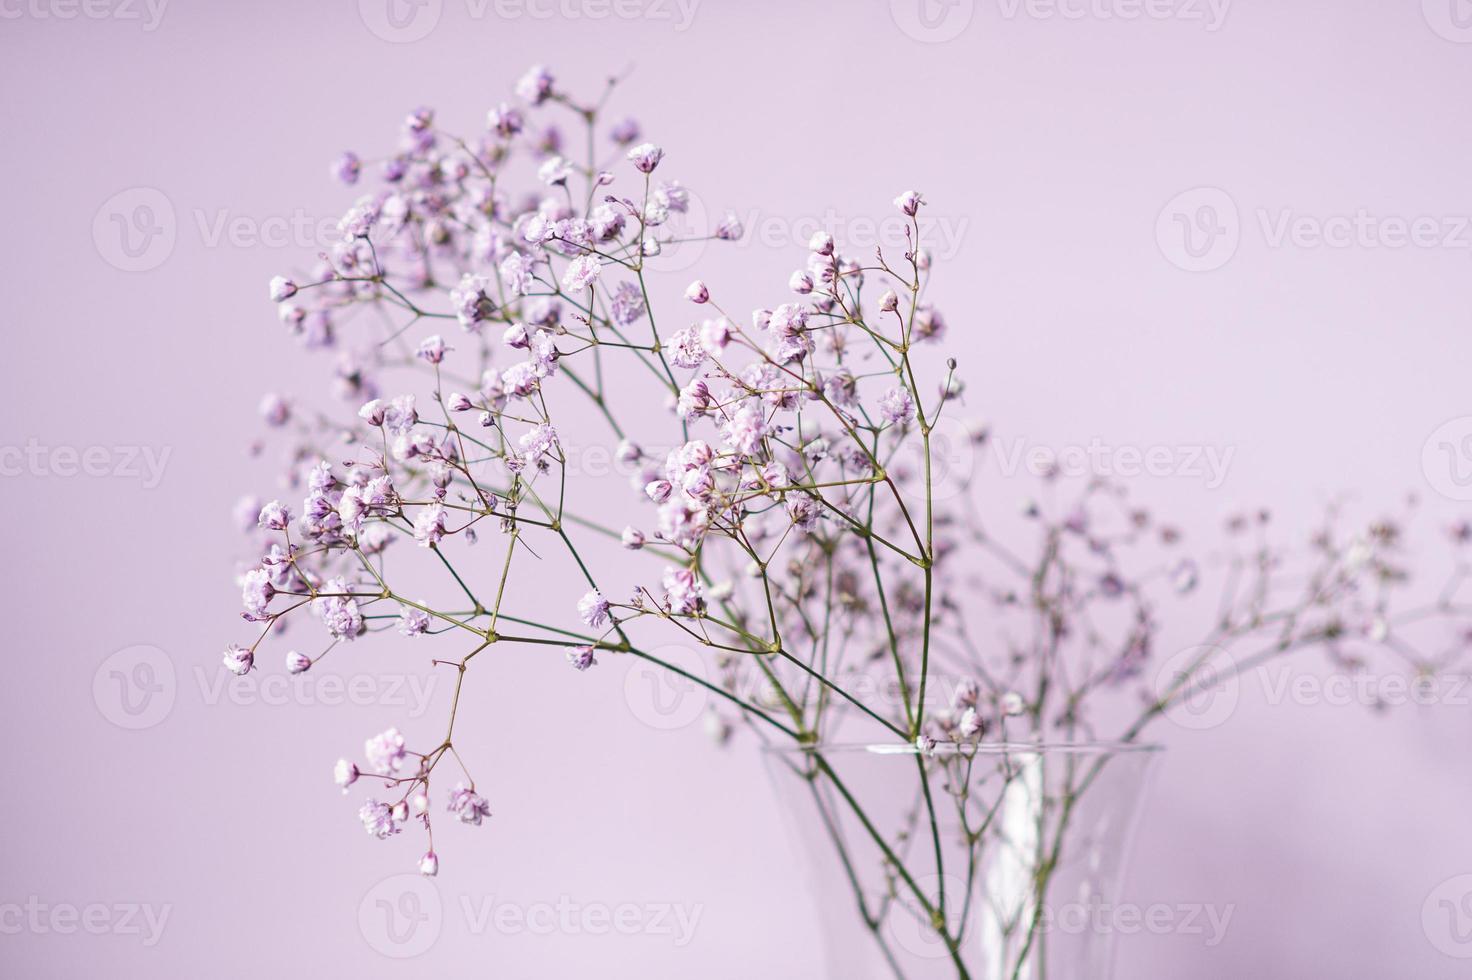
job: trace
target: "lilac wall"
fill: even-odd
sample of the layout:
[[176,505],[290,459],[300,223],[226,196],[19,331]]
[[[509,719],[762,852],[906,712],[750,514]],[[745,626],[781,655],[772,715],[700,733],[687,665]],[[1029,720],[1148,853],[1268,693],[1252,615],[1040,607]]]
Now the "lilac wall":
[[[620,99],[670,151],[671,171],[715,206],[735,206],[756,234],[720,258],[726,281],[782,283],[815,220],[854,238],[909,185],[924,189],[943,234],[937,290],[977,409],[1010,438],[1044,446],[1205,447],[1234,454],[1222,482],[1183,472],[1142,479],[1138,492],[1191,526],[1213,527],[1228,508],[1270,498],[1285,522],[1304,521],[1341,489],[1374,509],[1416,489],[1438,522],[1457,512],[1456,463],[1472,468],[1469,310],[1472,21],[1463,1],[952,0],[917,20],[917,0],[489,3],[429,0],[412,19],[388,22],[384,2],[95,4],[0,0],[7,339],[4,367],[9,636],[0,715],[8,735],[0,858],[0,973],[21,976],[253,976],[288,963],[292,975],[402,976],[374,909],[387,877],[412,868],[412,847],[368,841],[327,777],[333,760],[388,723],[436,725],[446,691],[380,686],[362,690],[221,688],[217,651],[236,635],[231,503],[265,472],[244,457],[263,390],[312,390],[322,366],[304,364],[264,301],[266,280],[314,252],[313,224],[336,217],[348,195],[328,182],[325,164],[342,149],[385,146],[406,109],[423,102],[469,130],[532,59],[587,89],[607,72],[636,67]],[[814,976],[814,927],[755,756],[713,753],[696,730],[653,733],[626,704],[615,670],[575,685],[529,656],[508,654],[472,695],[469,737],[497,746],[490,826],[450,841],[418,975],[554,978],[601,967],[617,976]],[[1249,679],[1230,724],[1202,732],[1171,731],[1129,891],[1132,902],[1234,908],[1225,937],[1213,946],[1189,930],[1122,937],[1122,977],[1464,976],[1472,950],[1439,900],[1463,901],[1471,866],[1467,696],[1381,718],[1359,706],[1282,704]],[[651,920],[658,904],[699,913],[691,936]],[[633,935],[595,934],[599,914],[624,906]],[[1430,217],[1426,240],[1400,247],[1399,224]],[[1456,461],[1422,448],[1447,420]],[[1009,509],[1023,488],[994,472],[993,498]],[[502,904],[555,926],[517,928]],[[592,909],[594,930],[555,927]],[[113,215],[134,224],[129,252]]]

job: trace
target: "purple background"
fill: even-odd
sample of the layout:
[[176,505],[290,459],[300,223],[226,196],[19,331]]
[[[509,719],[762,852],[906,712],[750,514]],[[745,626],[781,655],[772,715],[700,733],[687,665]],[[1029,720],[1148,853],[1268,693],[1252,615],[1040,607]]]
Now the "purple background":
[[[1459,510],[1447,469],[1423,466],[1423,444],[1450,419],[1454,438],[1471,432],[1469,274],[1472,43],[1449,16],[1455,0],[1239,0],[1218,24],[1206,5],[1099,0],[1054,6],[986,0],[934,6],[948,41],[911,29],[914,3],[700,2],[687,26],[671,2],[600,20],[597,0],[564,0],[555,16],[449,0],[422,8],[423,39],[390,41],[374,33],[385,5],[169,2],[155,24],[147,8],[27,0],[0,19],[7,337],[0,447],[45,447],[50,463],[6,468],[8,672],[0,691],[6,793],[0,851],[0,972],[17,977],[256,975],[284,966],[290,975],[562,977],[600,967],[618,976],[815,976],[815,920],[754,752],[713,752],[697,729],[653,733],[624,700],[619,667],[575,679],[528,655],[507,655],[469,692],[467,740],[481,747],[494,821],[444,833],[439,935],[410,967],[380,955],[358,924],[359,901],[386,877],[411,869],[417,841],[369,842],[327,777],[332,761],[387,724],[439,731],[445,689],[422,719],[407,718],[382,688],[363,705],[278,703],[219,695],[219,649],[242,634],[231,576],[241,543],[228,514],[241,492],[272,493],[264,467],[246,457],[263,391],[315,391],[327,362],[300,357],[263,296],[270,275],[304,267],[317,242],[291,223],[334,219],[350,198],[325,172],[339,150],[386,148],[406,110],[423,102],[468,133],[531,61],[544,61],[583,93],[608,72],[636,67],[618,99],[670,153],[667,167],[715,209],[730,206],[773,231],[716,255],[722,281],[781,285],[812,225],[886,216],[894,194],[917,186],[958,241],[938,265],[936,293],[970,384],[968,407],[1029,444],[1232,448],[1232,468],[1219,488],[1185,474],[1141,479],[1138,492],[1191,528],[1213,528],[1231,508],[1272,500],[1283,524],[1303,524],[1341,490],[1372,512],[1420,491],[1436,525]],[[1377,716],[1361,706],[1276,704],[1250,679],[1230,723],[1201,733],[1170,730],[1127,892],[1131,902],[1235,906],[1227,937],[1213,948],[1189,932],[1121,937],[1121,977],[1466,976],[1469,947],[1424,905],[1434,889],[1458,899],[1472,870],[1467,701]],[[695,937],[479,933],[461,902],[555,903],[563,896],[583,907],[664,902],[702,906]],[[117,727],[103,661],[135,644],[157,648],[175,670],[171,711],[139,732]],[[1186,272],[1167,206],[1200,186],[1226,192],[1240,244],[1219,269]],[[49,907],[145,903],[170,915],[156,945],[117,926],[98,936],[15,925],[4,909],[34,897]],[[1336,248],[1274,239],[1283,214],[1321,221],[1363,210],[1379,218],[1436,218],[1438,242],[1397,248],[1381,237]],[[169,230],[129,270],[111,215],[135,216],[136,187],[156,190],[156,224]],[[117,446],[170,453],[158,485],[134,475]],[[988,461],[991,505],[1009,510],[1025,491]],[[97,447],[97,475],[71,474],[61,449]]]

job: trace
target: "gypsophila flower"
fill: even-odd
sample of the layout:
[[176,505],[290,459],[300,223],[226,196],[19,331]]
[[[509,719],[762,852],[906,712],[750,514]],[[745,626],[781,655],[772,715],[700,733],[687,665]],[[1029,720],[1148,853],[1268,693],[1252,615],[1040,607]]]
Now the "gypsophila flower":
[[450,349],[439,335],[432,335],[421,342],[416,352],[417,356],[432,364],[438,364],[442,362],[446,353]]
[[453,814],[463,823],[474,825],[480,825],[483,819],[491,815],[486,799],[462,783],[458,783],[450,795],[448,809]]
[[273,530],[284,530],[290,525],[291,517],[289,509],[279,501],[273,500],[261,509],[258,516],[258,526]]
[[595,589],[586,593],[578,602],[578,611],[580,619],[587,625],[594,628],[600,628],[609,621],[609,602]]
[[261,620],[267,617],[268,606],[276,591],[269,574],[263,567],[246,572],[243,578],[242,599],[247,618],[253,620]]
[[401,829],[390,806],[369,798],[359,810],[359,818],[368,834],[377,839],[382,840],[399,833]]
[[299,674],[308,670],[312,664],[312,660],[299,652],[294,650],[288,652],[286,656],[286,668],[290,674]]
[[437,855],[432,850],[425,853],[421,858],[418,866],[419,870],[422,875],[432,877],[438,874],[439,862]]
[[699,280],[694,280],[687,288],[685,292],[685,298],[691,302],[697,304],[703,304],[708,302],[710,297],[709,291],[705,284]]
[[895,386],[887,391],[880,401],[880,412],[885,421],[891,424],[906,425],[915,418],[915,407],[913,399],[907,389],[902,386]]
[[664,603],[673,613],[685,615],[695,612],[702,602],[702,586],[692,571],[686,568],[672,567],[666,569],[662,576],[662,583],[664,591]]
[[345,151],[332,165],[331,172],[334,177],[345,185],[352,185],[357,183],[362,171],[361,161],[357,155],[350,151]]
[[915,216],[922,202],[922,198],[919,192],[911,190],[906,192],[895,198],[894,204],[900,211],[908,216]]
[[534,105],[539,105],[548,99],[553,94],[554,79],[548,69],[540,65],[535,65],[516,83],[515,91],[518,96]]
[[294,281],[281,276],[275,276],[270,283],[270,297],[272,301],[280,303],[297,295],[298,287]]
[[366,740],[364,750],[364,755],[373,771],[383,774],[390,774],[398,772],[402,766],[406,756],[405,740],[400,732],[395,728],[391,728]]
[[345,795],[348,791],[349,786],[356,782],[360,774],[357,766],[345,759],[339,759],[334,768],[334,781],[342,790]]
[[646,142],[638,145],[630,149],[627,154],[628,158],[641,173],[647,174],[652,173],[661,161],[663,156],[663,150],[654,144]]
[[582,645],[569,648],[566,655],[568,661],[577,671],[584,671],[597,664],[594,645]]
[[290,407],[288,402],[279,395],[272,393],[263,397],[259,409],[261,415],[268,425],[275,427],[283,426],[290,419]]
[[621,541],[624,548],[631,550],[639,550],[645,545],[645,535],[637,529],[632,527],[626,527],[621,534]]
[[232,643],[226,650],[223,657],[223,663],[230,672],[238,676],[246,674],[253,667],[254,655],[252,650]]
[[429,547],[437,544],[444,536],[446,529],[446,515],[443,505],[436,503],[426,506],[418,512],[414,520],[413,531],[416,542],[423,547]]
[[597,257],[592,255],[580,255],[570,263],[561,280],[563,289],[569,292],[577,292],[590,287],[599,277],[602,270],[601,265]]

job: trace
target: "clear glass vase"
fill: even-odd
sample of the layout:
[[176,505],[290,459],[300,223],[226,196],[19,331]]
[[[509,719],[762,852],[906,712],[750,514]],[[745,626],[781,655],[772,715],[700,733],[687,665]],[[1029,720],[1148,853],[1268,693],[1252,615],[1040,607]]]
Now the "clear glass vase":
[[903,745],[842,745],[770,750],[765,756],[796,844],[807,866],[822,924],[829,978],[845,980],[1108,980],[1122,910],[1117,897],[1156,747],[1130,744],[985,744],[972,746],[940,745],[932,756]]

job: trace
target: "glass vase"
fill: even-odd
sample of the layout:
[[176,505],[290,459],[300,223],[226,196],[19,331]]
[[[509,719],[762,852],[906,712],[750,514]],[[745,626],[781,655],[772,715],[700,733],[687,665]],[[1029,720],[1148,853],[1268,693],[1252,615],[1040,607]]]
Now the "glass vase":
[[1123,912],[1117,897],[1156,747],[1131,744],[984,744],[938,746],[932,755],[906,745],[838,745],[769,750],[765,756],[794,841],[806,865],[821,922],[829,978],[839,980],[1110,980],[1114,940]]

